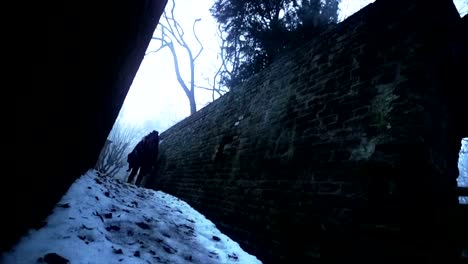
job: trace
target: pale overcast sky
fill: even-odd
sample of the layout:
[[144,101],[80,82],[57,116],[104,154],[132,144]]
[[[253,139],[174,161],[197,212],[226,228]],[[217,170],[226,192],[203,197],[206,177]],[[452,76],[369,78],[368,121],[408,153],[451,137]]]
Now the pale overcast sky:
[[[172,56],[167,48],[157,53],[153,53],[146,56],[141,65],[128,94],[121,112],[123,120],[133,124],[153,124],[146,130],[155,129],[161,132],[189,115],[189,106],[187,98],[177,81],[175,76]],[[192,23],[197,18],[203,19],[197,24],[196,31],[200,40],[204,46],[204,50],[197,61],[196,72],[196,84],[203,86],[209,86],[205,78],[212,78],[220,62],[217,58],[219,50],[219,44],[217,36],[217,24],[210,14],[209,10],[214,0],[201,0],[197,1],[187,0],[177,0],[176,13],[176,18],[186,31],[187,40],[195,52],[198,46],[191,33]],[[340,6],[340,19],[344,19],[374,1],[368,0],[343,0]],[[196,88],[196,98],[198,110],[212,101],[211,92]],[[184,77],[188,81],[188,65],[185,61],[184,50],[179,50],[180,66],[186,68],[181,70]],[[466,0],[454,0],[461,14],[468,12]],[[154,41],[149,44],[148,51],[156,49],[160,43]]]

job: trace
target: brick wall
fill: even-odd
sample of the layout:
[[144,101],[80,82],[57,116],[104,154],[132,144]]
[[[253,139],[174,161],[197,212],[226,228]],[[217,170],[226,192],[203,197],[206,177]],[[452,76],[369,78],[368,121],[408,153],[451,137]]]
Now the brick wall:
[[442,53],[452,44],[460,19],[451,1],[441,1],[436,5],[414,1],[396,1],[378,0],[343,22],[323,32],[320,38],[282,56],[270,67],[198,112],[161,134],[160,174],[150,180],[148,186],[180,197],[209,218],[223,231],[240,243],[243,248],[267,263],[313,263],[310,261],[359,260],[371,259],[390,262],[404,258],[421,259],[420,249],[432,252],[431,259],[448,255],[446,219],[440,216],[457,200],[450,191],[455,185],[455,175],[449,171],[454,157],[449,155],[456,147],[446,137],[455,135],[456,128],[449,122],[451,90],[445,86],[454,77],[450,69],[454,64]]

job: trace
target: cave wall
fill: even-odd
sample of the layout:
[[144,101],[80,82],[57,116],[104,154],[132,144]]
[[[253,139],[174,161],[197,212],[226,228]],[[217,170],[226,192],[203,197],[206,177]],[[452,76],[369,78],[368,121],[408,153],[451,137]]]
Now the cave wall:
[[71,184],[88,169],[93,168],[100,151],[105,142],[140,64],[167,1],[163,0],[146,0],[142,1],[81,1],[4,3],[4,11],[10,14],[10,20],[4,23],[6,29],[3,33],[4,43],[2,61],[4,91],[2,108],[5,131],[4,139],[6,143],[3,178],[1,189],[2,218],[0,251],[8,250],[29,228],[42,226],[42,222]]

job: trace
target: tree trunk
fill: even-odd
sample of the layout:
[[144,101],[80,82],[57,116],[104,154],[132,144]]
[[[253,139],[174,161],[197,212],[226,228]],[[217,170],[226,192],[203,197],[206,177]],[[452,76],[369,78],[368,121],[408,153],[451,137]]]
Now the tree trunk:
[[194,94],[194,90],[192,88],[190,95],[188,95],[188,97],[190,105],[190,111],[191,115],[195,113],[197,111],[196,107],[196,103]]

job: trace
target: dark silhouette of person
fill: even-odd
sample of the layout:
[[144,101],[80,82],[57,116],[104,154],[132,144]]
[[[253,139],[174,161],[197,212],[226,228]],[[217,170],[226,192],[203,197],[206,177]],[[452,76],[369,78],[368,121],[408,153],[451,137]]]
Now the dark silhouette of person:
[[[136,181],[135,184],[139,186],[144,177],[152,172],[155,167],[157,161],[159,144],[159,133],[154,130],[144,137],[135,147],[132,152],[128,154],[127,161],[129,164],[129,168],[127,171],[131,171],[127,182],[132,183],[136,175]],[[139,172],[137,177],[137,174],[138,170]]]
[[[127,159],[127,160],[129,167],[127,171],[128,173],[131,169],[131,172],[128,178],[128,183],[131,183],[141,166],[139,160],[137,152],[138,152],[138,149],[141,149],[141,145],[139,146],[137,145],[133,150],[133,151],[128,154]],[[138,142],[141,143],[141,142],[142,141]]]

